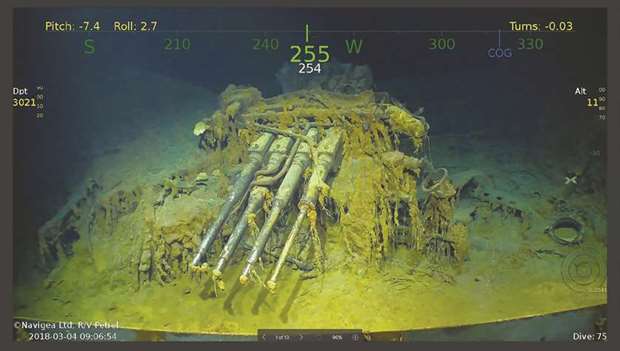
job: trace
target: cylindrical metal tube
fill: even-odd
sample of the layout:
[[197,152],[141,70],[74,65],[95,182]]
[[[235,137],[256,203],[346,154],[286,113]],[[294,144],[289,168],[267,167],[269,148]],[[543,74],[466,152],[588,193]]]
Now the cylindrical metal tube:
[[264,168],[261,169],[256,172],[256,176],[270,175],[275,173],[279,171],[284,161],[287,157],[288,153],[294,139],[286,136],[278,136],[269,149],[268,155],[269,154],[267,163]]
[[[275,196],[272,208],[269,215],[257,237],[252,250],[240,277],[240,281],[243,285],[246,283],[252,267],[261,255],[271,232],[272,228],[280,214],[287,205],[300,184],[303,173],[310,163],[310,147],[307,143],[303,142],[300,146],[287,173],[286,174]],[[318,130],[314,128],[310,129],[306,137],[315,142],[318,136]]]
[[235,183],[226,201],[220,210],[219,215],[209,228],[204,237],[192,262],[192,267],[197,267],[203,259],[228,217],[233,207],[245,194],[253,179],[256,172],[263,162],[265,155],[271,144],[275,138],[274,134],[268,133],[263,133],[249,148],[249,161],[243,169],[239,177]]
[[276,281],[284,262],[285,262],[289,252],[300,229],[304,219],[307,213],[307,206],[302,206],[299,213],[286,241],[285,245],[281,252],[274,270],[270,279],[267,283],[267,287],[273,292],[276,287]]
[[[236,226],[227,242],[213,271],[213,276],[218,277],[221,275],[222,271],[230,257],[236,248],[244,233],[247,226],[247,220],[249,215],[259,209],[263,202],[265,194],[268,192],[268,189],[263,187],[255,187],[251,192],[247,207]],[[278,171],[287,156],[293,140],[289,137],[279,135],[269,148],[269,157],[266,166],[255,173],[256,175],[261,174],[271,174]]]
[[270,234],[271,234],[271,230],[277,219],[279,215],[282,211],[282,207],[278,206],[273,206],[269,216],[267,220],[264,224],[255,242],[246,264],[244,268],[240,277],[240,281],[243,285],[247,282],[251,269],[254,264],[262,254]]
[[251,184],[259,186],[270,186],[277,182],[281,178],[283,177],[288,170],[297,151],[301,141],[301,139],[297,139],[290,152],[284,164],[278,172],[277,174],[270,176],[257,177],[257,179]]
[[319,144],[318,151],[319,156],[309,181],[304,195],[300,203],[300,211],[293,226],[278,260],[275,268],[270,279],[267,283],[268,288],[273,291],[276,287],[276,280],[292,246],[293,242],[301,227],[303,221],[310,207],[314,207],[321,190],[321,186],[334,166],[336,158],[336,154],[340,151],[343,141],[343,135],[341,131],[336,129],[330,129],[326,138]]
[[254,187],[251,192],[247,207],[232,232],[220,255],[219,259],[213,270],[214,277],[218,277],[221,276],[222,272],[230,258],[233,254],[242,238],[248,225],[248,217],[252,214],[257,212],[260,208],[269,189],[262,187]]

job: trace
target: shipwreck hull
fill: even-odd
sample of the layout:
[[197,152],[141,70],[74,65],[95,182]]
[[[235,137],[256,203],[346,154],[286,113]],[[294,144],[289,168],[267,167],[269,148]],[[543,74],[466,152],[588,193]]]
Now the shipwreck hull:
[[[217,111],[195,123],[194,135],[200,146],[196,157],[200,161],[161,180],[158,184],[144,184],[132,189],[101,189],[91,184],[82,197],[40,229],[40,267],[49,273],[41,286],[17,294],[17,315],[21,318],[58,321],[119,320],[122,328],[133,329],[135,334],[192,333],[211,337],[252,337],[258,329],[361,329],[366,334],[460,327],[542,316],[606,304],[605,244],[586,233],[582,244],[549,247],[553,242],[545,235],[538,235],[531,221],[558,215],[531,210],[494,196],[493,182],[477,172],[451,174],[441,164],[433,165],[428,144],[430,126],[425,120],[384,94],[367,91],[349,95],[324,90],[300,90],[266,99],[256,88],[230,86],[221,95]],[[587,263],[601,270],[583,291],[582,281],[569,274],[584,254],[593,259]],[[585,232],[593,230],[586,220],[580,228]]]

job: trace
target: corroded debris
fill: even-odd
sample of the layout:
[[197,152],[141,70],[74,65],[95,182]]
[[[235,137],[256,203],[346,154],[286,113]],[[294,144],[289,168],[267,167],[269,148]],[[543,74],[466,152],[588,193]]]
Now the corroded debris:
[[[283,264],[291,259],[310,262],[315,269],[324,269],[324,239],[329,227],[342,238],[342,243],[352,260],[365,264],[379,261],[389,256],[394,247],[401,245],[435,255],[441,250],[432,248],[441,240],[443,255],[461,262],[467,251],[466,227],[451,223],[457,194],[446,173],[441,176],[428,176],[437,172],[423,152],[423,146],[428,137],[429,125],[423,117],[415,115],[386,95],[367,90],[351,94],[320,89],[302,89],[265,99],[258,90],[252,87],[230,85],[221,95],[219,109],[210,116],[196,123],[194,133],[199,135],[202,147],[215,152],[239,145],[247,145],[249,157],[244,169],[241,185],[234,185],[218,217],[206,228],[202,243],[191,265],[194,272],[211,272],[221,289],[223,271],[233,257],[243,257],[245,249],[250,249],[239,279],[243,285],[251,279],[263,282],[255,266],[270,261],[275,250],[276,254],[275,267],[266,285],[273,291]],[[261,142],[260,163],[251,143],[256,140],[264,140],[270,134],[280,141]],[[427,198],[420,205],[416,187],[421,181]],[[222,241],[220,252],[212,245],[217,241]],[[230,229],[226,229],[223,224],[230,221]]]

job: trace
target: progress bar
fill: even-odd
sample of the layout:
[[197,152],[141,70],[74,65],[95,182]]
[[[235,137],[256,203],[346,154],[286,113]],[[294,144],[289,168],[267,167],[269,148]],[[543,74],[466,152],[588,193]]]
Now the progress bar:
[[358,342],[364,341],[362,330],[356,329],[273,329],[258,329],[258,341],[261,342],[281,343],[300,342],[331,342],[335,343]]

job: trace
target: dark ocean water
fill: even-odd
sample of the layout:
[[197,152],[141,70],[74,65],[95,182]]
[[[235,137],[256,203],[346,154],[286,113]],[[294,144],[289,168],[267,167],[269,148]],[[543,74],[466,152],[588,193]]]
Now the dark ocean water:
[[[277,95],[281,91],[274,74],[290,57],[289,45],[303,42],[305,24],[309,25],[312,40],[331,47],[332,59],[341,62],[370,65],[376,90],[388,92],[412,111],[423,106],[433,135],[481,133],[498,137],[509,143],[539,143],[543,148],[556,139],[574,145],[574,139],[587,143],[596,138],[604,149],[604,131],[591,122],[581,100],[575,99],[573,93],[576,86],[605,87],[606,65],[605,18],[599,10],[548,11],[455,9],[450,10],[312,9],[149,9],[22,9],[15,12],[15,86],[44,85],[46,92],[46,117],[42,120],[21,116],[15,119],[15,207],[16,245],[33,241],[33,231],[55,213],[81,184],[90,159],[113,151],[120,144],[132,139],[150,124],[174,126],[175,120],[157,118],[158,111],[179,108],[178,104],[193,104],[171,86],[153,86],[152,74],[198,86],[218,95],[228,84],[248,84],[259,88],[265,96]],[[46,19],[79,23],[82,19],[99,20],[108,27],[113,20],[158,20],[158,29],[152,33],[51,33],[41,30]],[[498,33],[507,29],[507,21],[516,17],[542,22],[554,19],[572,19],[577,27],[575,33],[546,33],[534,34]],[[448,37],[456,40],[456,49],[442,52],[428,50],[430,37]],[[544,38],[544,51],[517,51],[519,37]],[[501,46],[513,48],[514,56],[510,59],[489,59],[487,49],[497,47],[501,35]],[[255,39],[278,38],[280,49],[273,51],[254,51]],[[359,55],[346,54],[344,39],[364,39],[364,48]],[[192,46],[186,50],[166,51],[166,39],[188,39]],[[93,39],[97,52],[92,55],[84,54],[85,40]],[[138,118],[140,109],[152,112],[152,119]]]

